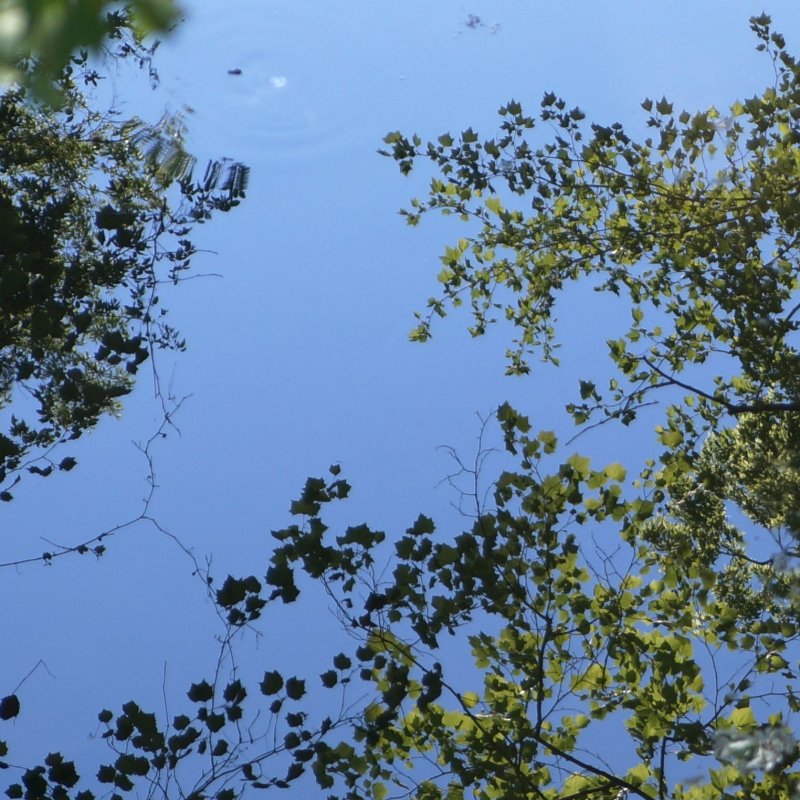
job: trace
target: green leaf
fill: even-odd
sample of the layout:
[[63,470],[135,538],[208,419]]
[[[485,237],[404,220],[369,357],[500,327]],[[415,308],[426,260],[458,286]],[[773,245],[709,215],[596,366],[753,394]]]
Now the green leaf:
[[679,430],[661,430],[659,433],[658,437],[660,442],[666,446],[672,448],[676,447],[684,441],[683,433]]
[[479,696],[474,692],[470,692],[468,691],[461,695],[461,700],[464,705],[469,709],[474,708],[478,704],[479,700]]
[[557,444],[557,437],[553,431],[540,431],[537,435],[537,440],[543,444],[545,453],[551,454],[555,451]]
[[590,473],[590,458],[574,454],[568,458],[567,463],[572,466],[579,475],[583,478],[587,478]]
[[380,782],[374,782],[371,787],[372,791],[372,796],[374,800],[383,800],[387,797],[389,792],[388,787],[384,783]]
[[498,215],[502,212],[503,208],[502,204],[500,200],[497,196],[490,196],[485,202],[487,209],[493,213]]
[[604,472],[605,475],[612,480],[619,482],[623,482],[627,476],[627,471],[623,465],[619,463],[613,463],[605,467]]
[[660,114],[666,115],[671,114],[673,109],[673,105],[667,101],[665,97],[662,96],[661,100],[656,103],[656,111]]
[[735,709],[731,714],[729,718],[732,724],[739,728],[747,728],[756,726],[757,724],[752,708],[749,706],[743,706],[745,707]]

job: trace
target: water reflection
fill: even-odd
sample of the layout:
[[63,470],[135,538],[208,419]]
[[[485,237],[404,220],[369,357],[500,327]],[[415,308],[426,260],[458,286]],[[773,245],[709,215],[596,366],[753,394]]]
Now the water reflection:
[[348,146],[373,151],[387,130],[399,126],[405,114],[417,124],[440,112],[448,121],[457,118],[448,108],[476,96],[490,79],[488,72],[475,67],[489,51],[501,59],[506,31],[494,18],[466,12],[462,4],[452,0],[431,5],[419,3],[417,9],[376,4],[371,0],[312,0],[301,4],[288,0],[233,0],[222,15],[213,0],[186,0],[187,20],[159,51],[159,68],[163,83],[162,95],[176,109],[190,107],[196,115],[190,127],[193,148],[217,155],[222,152],[251,163],[327,155]]
[[286,0],[238,0],[220,14],[218,4],[203,1],[190,4],[188,18],[175,38],[163,48],[160,65],[164,90],[175,105],[190,106],[196,115],[192,129],[200,147],[215,152],[234,152],[236,157],[248,161],[311,155],[337,147],[345,136],[349,139],[370,106],[383,68],[369,37],[360,37],[357,12],[338,13],[335,3],[313,3],[300,7]]

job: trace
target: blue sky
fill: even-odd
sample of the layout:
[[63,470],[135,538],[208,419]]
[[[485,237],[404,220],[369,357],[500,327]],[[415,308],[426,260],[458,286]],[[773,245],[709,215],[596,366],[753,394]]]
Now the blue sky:
[[[176,418],[177,427],[155,450],[158,491],[151,511],[201,560],[212,556],[216,574],[263,572],[270,546],[269,531],[288,523],[288,506],[306,479],[338,461],[355,488],[342,518],[399,533],[422,512],[456,525],[452,492],[440,483],[452,467],[439,444],[473,454],[479,419],[506,398],[530,415],[538,427],[567,430],[561,411],[581,370],[603,352],[603,326],[614,324],[614,310],[598,313],[590,293],[576,294],[562,314],[565,369],[516,380],[503,377],[504,330],[476,342],[466,335],[467,315],[456,314],[435,327],[433,341],[423,346],[407,343],[413,313],[434,292],[439,253],[462,233],[457,222],[430,219],[417,229],[407,229],[396,210],[426,190],[423,173],[403,179],[392,162],[375,154],[386,131],[397,129],[430,137],[471,127],[487,135],[494,133],[497,107],[514,97],[533,111],[544,92],[553,90],[603,124],[619,120],[635,135],[645,128],[641,99],[665,95],[680,108],[723,107],[762,88],[770,79],[769,63],[756,53],[746,19],[764,9],[751,3],[436,2],[233,0],[225,5],[197,0],[187,6],[188,20],[158,51],[162,87],[153,93],[124,74],[114,79],[125,113],[159,116],[164,107],[186,113],[191,148],[201,159],[227,155],[251,165],[251,185],[242,207],[198,230],[198,272],[221,275],[188,282],[164,298],[190,349],[176,359],[162,357],[158,370],[178,396],[189,395]],[[88,743],[100,707],[114,707],[133,696],[159,707],[165,663],[168,689],[176,696],[207,671],[214,649],[214,617],[181,550],[154,529],[141,524],[115,536],[103,560],[65,559],[50,568],[5,569],[0,601],[5,609],[3,675],[9,690],[42,658],[50,671],[38,670],[19,692],[26,710],[7,735],[20,760],[56,749],[103,758],[102,745]],[[136,515],[146,490],[144,461],[134,445],[151,435],[160,415],[145,374],[120,421],[109,419],[76,450],[81,465],[70,473],[24,484],[4,511],[4,561],[49,549],[42,538],[71,544]],[[250,652],[255,670],[266,656],[311,663],[337,635],[334,616],[307,608],[290,611]],[[576,445],[609,461],[637,455],[633,441],[605,438],[602,431]],[[800,17],[793,2],[777,2],[767,9],[793,49],[800,52]],[[482,22],[469,28],[469,14]]]

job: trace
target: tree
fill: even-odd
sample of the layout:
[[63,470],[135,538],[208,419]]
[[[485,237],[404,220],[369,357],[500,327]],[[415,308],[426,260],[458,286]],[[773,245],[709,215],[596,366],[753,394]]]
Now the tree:
[[[0,7],[0,83],[21,82],[34,88],[36,92],[54,99],[58,95],[52,93],[47,77],[57,73],[67,65],[72,55],[82,47],[95,51],[101,49],[110,29],[113,30],[121,14],[116,4],[83,0],[66,3],[55,0],[7,0]],[[126,7],[138,38],[150,33],[165,31],[178,22],[178,10],[171,0],[132,0]],[[20,60],[32,57],[38,61],[40,69],[33,72],[20,68]]]
[[[791,340],[798,327],[795,304],[797,228],[798,63],[786,50],[782,35],[770,32],[768,16],[752,19],[752,27],[775,69],[776,82],[761,95],[732,105],[728,116],[716,110],[676,114],[667,98],[642,102],[655,135],[637,143],[618,124],[582,126],[583,112],[550,93],[544,96],[538,121],[513,100],[501,109],[501,135],[482,142],[470,128],[456,142],[448,133],[422,147],[422,139],[391,132],[385,139],[402,172],[408,173],[419,159],[429,159],[441,172],[432,180],[427,200],[414,200],[405,217],[413,226],[432,210],[455,215],[480,227],[445,252],[441,274],[442,297],[431,299],[412,337],[421,341],[431,335],[431,319],[467,301],[473,314],[472,336],[481,336],[498,317],[514,325],[515,339],[508,351],[508,373],[528,373],[531,352],[557,364],[553,308],[571,281],[587,280],[597,292],[626,297],[633,320],[609,345],[609,354],[619,374],[602,397],[594,383],[584,382],[572,411],[577,424],[605,415],[629,424],[644,401],[667,386],[688,394],[692,401],[671,406],[668,441],[684,434],[687,444],[697,441],[696,418],[704,430],[715,427],[723,415],[798,411],[797,352]],[[529,139],[540,122],[554,130],[554,140],[538,147]]]
[[[103,415],[119,411],[119,399],[130,392],[141,365],[159,348],[182,348],[185,344],[167,318],[159,297],[165,283],[177,283],[189,268],[195,250],[190,237],[193,226],[239,204],[247,183],[247,168],[235,162],[212,161],[202,179],[194,175],[195,161],[183,146],[184,132],[180,118],[165,116],[155,125],[95,109],[83,89],[102,79],[83,52],[71,60],[56,84],[65,103],[57,109],[32,99],[24,88],[10,90],[0,97],[0,407],[8,413],[0,439],[0,500],[11,500],[10,488],[25,471],[42,475],[73,468],[75,461],[70,455],[53,460],[52,449],[89,431]],[[118,17],[116,29],[117,57],[144,60],[148,53],[130,37],[125,16]]]
[[[584,433],[597,424],[643,426],[642,405],[667,397],[653,457],[632,470],[617,462],[595,467],[587,456],[562,452],[555,432],[534,429],[527,417],[504,403],[495,414],[511,465],[495,479],[489,501],[476,487],[465,531],[441,531],[423,514],[393,540],[364,524],[331,531],[324,512],[351,490],[335,465],[325,477],[309,479],[291,509],[298,521],[275,533],[276,544],[264,580],[228,578],[211,593],[227,629],[222,645],[230,656],[234,633],[256,622],[276,604],[296,602],[308,580],[323,584],[356,644],[318,677],[267,672],[252,696],[269,696],[270,747],[259,749],[263,730],[242,723],[247,692],[231,662],[188,690],[193,712],[162,721],[131,703],[100,715],[116,757],[97,774],[119,797],[140,787],[150,795],[230,799],[250,788],[287,787],[308,769],[326,796],[348,798],[479,798],[698,800],[797,797],[799,745],[789,725],[800,706],[796,687],[798,660],[797,500],[800,490],[796,331],[800,67],[763,15],[750,21],[761,49],[772,59],[777,80],[763,94],[732,106],[730,119],[715,111],[674,116],[668,100],[643,103],[658,138],[637,143],[617,125],[582,128],[583,113],[548,93],[535,120],[515,100],[503,107],[500,137],[483,141],[471,130],[431,142],[393,132],[386,143],[405,174],[426,158],[437,168],[427,201],[413,201],[407,220],[415,225],[431,210],[455,215],[470,225],[467,235],[443,255],[443,297],[433,299],[413,338],[429,338],[432,319],[468,298],[473,314],[472,335],[481,335],[497,314],[514,326],[508,371],[525,374],[531,352],[556,362],[554,308],[570,281],[585,280],[600,292],[627,298],[631,326],[608,343],[613,373],[602,390],[593,376],[582,381],[568,412]],[[10,797],[85,799],[74,765],[56,753],[11,784]],[[529,140],[541,121],[554,129],[554,140],[538,146]],[[329,692],[334,714],[314,713]],[[304,704],[315,683],[321,693],[312,706]],[[484,475],[470,467],[475,487]]]
[[[640,425],[640,409],[666,397],[666,419],[655,429],[662,452],[632,473],[617,462],[597,469],[582,455],[556,458],[557,438],[506,405],[497,412],[507,448],[519,463],[498,478],[489,508],[476,495],[473,527],[455,536],[442,534],[423,516],[395,543],[390,569],[376,562],[382,534],[354,528],[330,542],[315,504],[304,527],[284,531],[272,564],[321,577],[330,589],[350,630],[361,633],[360,675],[375,691],[354,733],[347,763],[331,758],[348,798],[402,794],[421,798],[496,797],[784,797],[797,792],[797,740],[785,726],[796,709],[798,609],[797,556],[797,278],[800,67],[764,15],[750,23],[775,72],[775,85],[722,113],[675,114],[667,99],[642,103],[655,136],[638,143],[618,125],[583,127],[584,113],[548,92],[536,119],[513,100],[501,109],[500,135],[484,140],[471,129],[430,142],[394,131],[384,141],[405,175],[425,160],[435,167],[428,195],[404,213],[412,226],[435,210],[467,222],[467,233],[442,255],[441,296],[431,299],[411,338],[424,341],[432,334],[432,319],[466,302],[472,310],[471,335],[481,336],[497,318],[511,323],[515,339],[508,351],[508,372],[527,374],[532,353],[557,364],[555,309],[571,281],[587,281],[597,292],[625,298],[632,321],[607,342],[613,371],[604,388],[590,375],[566,409],[583,432],[598,424]],[[473,666],[453,662],[446,640],[468,638]],[[531,140],[542,124],[554,133],[540,145]],[[602,735],[622,740],[607,757]],[[772,548],[759,541],[759,530],[773,537]],[[276,591],[295,593],[289,578]],[[322,785],[335,783],[322,766]],[[317,504],[328,498],[318,482]]]

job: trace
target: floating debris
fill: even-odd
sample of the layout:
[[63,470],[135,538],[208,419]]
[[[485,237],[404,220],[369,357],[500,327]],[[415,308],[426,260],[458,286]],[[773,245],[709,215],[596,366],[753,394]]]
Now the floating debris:
[[[463,24],[465,29],[475,30],[484,29],[487,34],[492,35],[496,34],[500,29],[501,25],[497,22],[490,24],[484,21],[482,17],[476,14],[470,13],[467,17]],[[460,36],[463,30],[458,32],[455,36]]]

